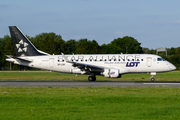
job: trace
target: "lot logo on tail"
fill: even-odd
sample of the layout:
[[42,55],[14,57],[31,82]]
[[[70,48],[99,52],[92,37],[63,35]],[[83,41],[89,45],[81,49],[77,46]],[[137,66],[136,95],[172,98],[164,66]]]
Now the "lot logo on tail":
[[20,40],[19,44],[16,44],[16,46],[18,50],[18,52],[27,52],[27,49],[28,43],[27,43],[22,40]]
[[127,62],[126,67],[137,67],[140,62]]

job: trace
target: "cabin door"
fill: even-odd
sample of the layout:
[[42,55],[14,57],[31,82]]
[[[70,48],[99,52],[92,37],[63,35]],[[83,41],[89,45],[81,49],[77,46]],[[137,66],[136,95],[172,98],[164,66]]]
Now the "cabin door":
[[54,58],[49,58],[49,67],[52,68],[53,68],[54,64]]
[[147,66],[150,67],[152,66],[152,58],[151,57],[147,57]]

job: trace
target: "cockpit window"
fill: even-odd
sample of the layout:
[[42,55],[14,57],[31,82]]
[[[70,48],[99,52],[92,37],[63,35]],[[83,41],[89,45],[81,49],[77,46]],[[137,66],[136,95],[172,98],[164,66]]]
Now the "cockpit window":
[[162,61],[162,59],[161,58],[157,58],[157,61]]
[[167,61],[163,58],[157,58],[157,61]]
[[160,58],[164,61],[167,61],[163,58]]

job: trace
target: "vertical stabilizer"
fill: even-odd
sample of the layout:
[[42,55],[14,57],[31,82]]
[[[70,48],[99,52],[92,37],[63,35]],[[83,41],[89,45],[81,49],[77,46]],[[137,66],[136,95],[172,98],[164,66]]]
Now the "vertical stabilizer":
[[12,40],[14,49],[15,51],[16,56],[33,56],[46,55],[46,54],[39,52],[35,47],[22,32],[15,26],[9,26],[9,28],[11,35]]

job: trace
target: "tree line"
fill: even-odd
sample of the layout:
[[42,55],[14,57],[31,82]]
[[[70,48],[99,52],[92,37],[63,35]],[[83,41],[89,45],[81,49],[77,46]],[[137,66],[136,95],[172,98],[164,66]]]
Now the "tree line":
[[[110,43],[106,44],[99,45],[96,40],[89,40],[85,38],[77,40],[73,39],[68,40],[66,41],[62,39],[61,35],[58,35],[52,32],[50,33],[42,33],[33,37],[27,36],[28,39],[33,43],[36,48],[44,52],[51,54],[62,54],[60,53],[69,54],[122,54],[120,53],[127,54],[156,54],[156,50],[154,49],[142,48],[140,43],[135,39],[133,37],[127,36],[126,36],[122,38],[118,38],[111,41]],[[8,68],[10,64],[8,64],[10,63],[5,61],[6,57],[5,55],[14,55],[15,57],[15,53],[13,47],[11,38],[9,35],[5,35],[4,38],[0,38],[0,71],[2,67],[6,68]],[[179,67],[180,61],[180,47],[176,48],[172,48],[174,47],[168,49],[168,56],[166,57],[164,53],[160,53],[159,55],[163,57],[170,62]],[[17,68],[19,66],[13,65]]]

